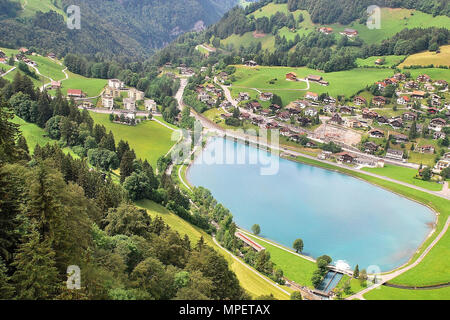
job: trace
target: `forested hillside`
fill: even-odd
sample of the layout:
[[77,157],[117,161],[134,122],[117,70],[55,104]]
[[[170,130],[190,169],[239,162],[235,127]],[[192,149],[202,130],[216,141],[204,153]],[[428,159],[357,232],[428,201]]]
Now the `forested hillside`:
[[238,2],[234,0],[228,0],[224,1],[212,0],[167,1],[163,0],[125,0],[121,1],[99,0],[64,0],[51,3],[62,13],[70,5],[78,5],[81,9],[81,30],[68,30],[63,16],[54,11],[40,12],[25,16],[20,12],[29,11],[29,7],[37,0],[24,1],[23,8],[15,0],[0,0],[0,27],[2,34],[0,45],[6,47],[33,46],[64,55],[69,52],[73,53],[92,54],[100,53],[104,56],[129,56],[136,57],[148,56],[152,51],[165,45],[182,33],[194,29],[198,30],[219,20],[223,13]]

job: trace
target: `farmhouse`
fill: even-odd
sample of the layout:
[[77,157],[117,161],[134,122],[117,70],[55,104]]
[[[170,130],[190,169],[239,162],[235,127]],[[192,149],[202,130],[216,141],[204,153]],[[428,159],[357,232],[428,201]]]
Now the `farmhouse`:
[[401,134],[392,134],[391,137],[396,143],[405,143],[409,141],[409,140],[408,136]]
[[384,60],[380,58],[379,58],[375,60],[375,65],[382,65],[384,62]]
[[253,112],[255,112],[261,109],[262,107],[260,103],[258,102],[252,101],[254,102],[250,102],[247,104],[247,108],[253,110]]
[[367,104],[367,100],[363,97],[361,96],[356,96],[353,101],[355,105],[365,105]]
[[403,127],[403,123],[401,119],[399,118],[395,118],[390,120],[390,125],[395,129],[399,129]]
[[383,106],[387,103],[387,99],[385,97],[381,96],[376,96],[372,99],[372,103],[375,105],[379,106]]
[[18,50],[21,54],[27,54],[29,50],[26,48],[23,47]]
[[381,116],[379,115],[376,119],[378,123],[382,124],[386,124],[390,122],[389,121],[385,116]]
[[114,107],[114,100],[112,96],[108,95],[103,95],[102,98],[102,103],[103,107],[112,110]]
[[363,119],[375,119],[379,116],[378,115],[375,111],[372,111],[368,109],[363,109],[362,112]]
[[245,92],[240,92],[237,100],[240,102],[243,101],[249,100],[250,98],[250,97],[249,93]]
[[280,106],[276,104],[272,104],[268,107],[274,112],[279,112],[277,111],[281,110],[281,106]]
[[434,131],[442,131],[442,130],[446,125],[446,120],[441,118],[435,118],[430,121],[429,128],[430,129]]
[[313,92],[307,92],[305,96],[306,99],[311,99],[309,100],[317,101],[318,99],[318,94]]
[[384,132],[378,129],[374,129],[370,131],[369,132],[369,136],[373,138],[384,138],[385,135]]
[[403,120],[410,121],[415,121],[417,119],[417,115],[415,113],[411,112],[404,112],[402,116]]
[[316,75],[308,75],[307,80],[315,82],[318,82],[322,80],[323,78],[322,76]]
[[285,121],[290,119],[290,113],[287,111],[282,111],[284,112],[280,112],[278,115],[278,119],[283,120]]
[[253,67],[257,66],[257,62],[256,62],[252,60],[248,60],[250,61],[246,61],[245,64],[245,65],[249,67]]
[[417,77],[417,81],[422,82],[429,82],[431,81],[431,77],[426,74],[422,74],[424,75],[420,75]]
[[413,81],[407,81],[409,82],[405,83],[404,88],[407,89],[417,89],[419,88],[419,84],[417,82]]
[[363,147],[365,153],[373,154],[377,151],[379,147],[376,143],[369,141],[365,143]]
[[338,113],[335,113],[329,121],[330,125],[331,124],[341,125],[343,123],[343,119],[342,118]]
[[293,81],[297,81],[297,75],[295,73],[291,72],[289,73],[287,73],[286,76],[286,80]]
[[324,80],[322,80],[318,82],[320,85],[324,86],[328,86],[329,84],[329,82]]
[[290,114],[295,115],[300,113],[301,111],[299,107],[294,105],[290,105],[286,107],[286,109]]
[[59,81],[51,81],[51,82],[50,86],[52,90],[56,90],[61,88],[61,82]]
[[404,160],[403,159],[404,152],[401,150],[392,149],[388,149],[386,153],[386,154],[385,158],[388,159],[400,161]]
[[339,110],[340,113],[342,114],[351,115],[353,110],[351,107],[347,106],[342,106]]
[[348,37],[354,37],[358,35],[358,31],[354,29],[348,28],[346,28],[343,32],[339,33]]
[[67,94],[68,97],[71,98],[84,98],[86,96],[83,92],[82,90],[78,89],[68,89]]
[[332,33],[333,33],[333,28],[329,27],[321,27],[320,29],[319,27],[319,32],[329,35]]
[[273,97],[273,93],[267,92],[263,93],[261,93],[260,98],[261,101],[268,101],[272,99]]

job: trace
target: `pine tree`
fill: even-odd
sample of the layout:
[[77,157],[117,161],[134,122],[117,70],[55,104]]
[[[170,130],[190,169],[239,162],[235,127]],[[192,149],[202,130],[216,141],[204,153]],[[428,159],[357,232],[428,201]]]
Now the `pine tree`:
[[130,151],[126,151],[123,156],[120,165],[120,182],[123,183],[127,177],[129,177],[133,172],[134,171],[133,164],[135,158],[133,153]]
[[14,294],[14,288],[11,284],[10,281],[10,277],[8,277],[7,273],[7,269],[4,262],[0,256],[0,300],[4,300],[12,298]]
[[356,266],[353,273],[353,278],[358,279],[359,275],[359,267],[357,264]]
[[55,252],[52,250],[49,239],[41,241],[40,236],[37,230],[33,230],[26,238],[26,239],[20,247],[11,265],[17,269],[12,276],[11,279],[15,286],[16,290],[16,298],[21,299],[33,300],[38,299],[50,299],[55,296],[58,292],[59,283],[57,270],[55,266]]

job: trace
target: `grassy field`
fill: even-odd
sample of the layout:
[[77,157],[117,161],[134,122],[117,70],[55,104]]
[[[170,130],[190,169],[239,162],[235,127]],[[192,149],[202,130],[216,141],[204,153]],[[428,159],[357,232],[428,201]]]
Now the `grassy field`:
[[[61,0],[20,0],[23,10],[20,14],[21,17],[27,17],[32,16],[38,11],[47,12],[52,10],[64,16],[65,18],[65,14],[64,11],[60,9]],[[58,7],[54,5],[55,1],[58,5]]]
[[180,233],[182,237],[185,233],[189,237],[193,245],[203,236],[206,243],[210,246],[214,248],[223,255],[228,262],[231,268],[236,274],[243,288],[246,290],[255,298],[262,295],[273,294],[278,299],[289,299],[288,296],[259,277],[253,272],[241,264],[232,259],[230,255],[216,246],[213,242],[211,236],[207,234],[202,230],[189,224],[189,223],[172,213],[165,208],[151,201],[147,200],[136,203],[140,207],[146,209],[151,217],[161,216],[166,223],[173,229]]
[[[388,55],[390,56],[374,56],[364,59],[358,58],[356,61],[358,67],[367,67],[365,66],[373,67],[386,68],[395,65],[399,64],[406,56],[402,56],[402,55],[398,56],[392,55]],[[384,58],[385,59],[385,63],[383,65],[379,66],[375,65],[375,61],[380,58]]]
[[389,287],[383,286],[377,290],[373,290],[364,295],[364,298],[368,300],[450,300],[450,287],[438,289],[426,290],[414,290],[400,289]]
[[269,252],[271,256],[271,260],[277,266],[283,270],[284,274],[288,279],[292,280],[298,284],[309,287],[313,287],[311,280],[313,273],[317,268],[315,263],[303,258],[297,256],[291,253],[277,247],[265,241],[262,241],[255,237],[248,236],[253,240],[258,243],[265,248]]
[[[30,59],[34,61],[38,64],[37,68],[42,75],[46,77],[54,80],[57,81],[65,79],[65,75],[62,71],[65,67],[61,65],[60,65],[49,58],[48,57],[36,56],[30,56]],[[49,82],[48,78],[47,82]]]
[[354,294],[366,288],[364,287],[362,287],[358,279],[350,278],[350,276],[344,274],[343,278],[341,280],[336,287],[336,289],[342,288],[346,282],[350,281],[351,293],[349,294],[345,294],[345,292],[343,292],[342,298],[345,298]]
[[[319,93],[328,93],[333,96],[342,95],[351,96],[361,89],[377,81],[393,75],[393,70],[372,68],[357,68],[352,70],[328,73],[319,73],[318,71],[304,67],[300,68],[278,67],[262,67],[252,68],[239,65],[235,74],[236,80],[233,84],[233,93],[237,95],[240,91],[247,91],[252,88],[273,92],[282,97],[284,105],[297,99],[301,99],[308,91]],[[320,74],[331,84],[328,86],[322,86],[316,83],[310,82],[310,89],[306,90],[306,83],[289,81],[285,80],[285,75],[289,72],[295,72],[298,78],[303,78],[312,74],[316,75]],[[269,83],[272,79],[273,84]]]
[[166,154],[176,142],[171,139],[173,131],[154,121],[145,121],[134,127],[109,122],[109,114],[102,114],[91,112],[91,116],[96,123],[104,125],[109,133],[110,129],[114,134],[115,139],[117,144],[121,139],[130,143],[130,147],[134,149],[138,158],[147,159],[151,165],[155,168],[156,164],[158,158]]
[[221,45],[222,44],[226,47],[232,45],[234,49],[239,49],[240,45],[246,47],[252,43],[256,44],[261,43],[263,50],[268,49],[273,49],[275,44],[275,39],[273,35],[267,35],[261,38],[256,38],[253,36],[253,32],[248,32],[241,35],[234,34],[229,37],[225,39],[221,40]]
[[385,165],[385,168],[364,168],[361,170],[390,178],[417,186],[423,188],[433,191],[442,191],[442,185],[433,182],[420,180],[415,178],[416,173],[417,175],[417,170],[409,168],[391,165]]
[[[87,97],[91,97],[98,96],[106,85],[108,81],[104,79],[88,78],[67,71],[70,78],[62,82],[62,87],[61,92],[66,95],[68,89],[81,89],[85,94],[86,92]],[[55,94],[54,90],[49,90],[50,94]]]
[[404,62],[399,65],[400,68],[407,66],[415,65],[426,66],[432,64],[435,66],[450,66],[450,45],[440,47],[440,53],[432,52],[428,51],[420,53],[415,54],[408,57]]
[[[47,144],[54,144],[58,142],[47,137],[46,133],[43,129],[32,123],[29,123],[20,118],[16,116],[12,121],[14,123],[20,125],[20,129],[27,142],[28,147],[31,154],[33,153],[36,145],[43,146]],[[64,148],[63,151],[67,154],[71,154],[75,159],[79,157],[69,148]]]

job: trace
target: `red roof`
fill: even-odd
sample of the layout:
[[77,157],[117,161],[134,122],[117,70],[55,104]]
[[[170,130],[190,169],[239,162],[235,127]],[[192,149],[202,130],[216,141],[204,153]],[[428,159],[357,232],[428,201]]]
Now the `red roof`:
[[82,90],[78,89],[68,89],[67,94],[70,95],[81,95],[83,94]]

